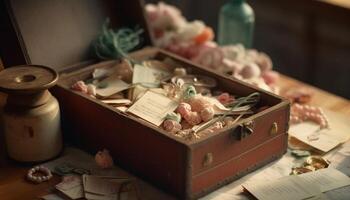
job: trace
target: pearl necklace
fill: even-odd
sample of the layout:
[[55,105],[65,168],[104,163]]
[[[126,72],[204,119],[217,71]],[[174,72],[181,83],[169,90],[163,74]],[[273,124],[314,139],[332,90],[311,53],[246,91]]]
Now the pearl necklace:
[[321,108],[307,105],[295,104],[293,104],[291,108],[291,117],[290,119],[292,124],[294,124],[309,120],[319,124],[321,129],[330,127],[329,126],[328,120],[326,117],[322,109]]
[[[28,172],[27,176],[28,180],[29,180],[36,183],[40,183],[46,181],[47,181],[53,177],[52,173],[51,172],[47,167],[41,166],[37,166],[35,167],[30,169]],[[44,176],[34,176],[34,172],[35,173],[37,172],[41,172],[45,174]]]

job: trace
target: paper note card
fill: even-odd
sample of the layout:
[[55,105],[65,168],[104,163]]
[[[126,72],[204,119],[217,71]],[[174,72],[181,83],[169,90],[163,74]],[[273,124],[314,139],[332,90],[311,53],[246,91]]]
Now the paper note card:
[[294,137],[303,142],[323,152],[327,152],[339,145],[341,143],[340,139],[337,134],[333,134],[331,133],[335,131],[331,131],[328,129],[319,130],[319,125],[316,124],[312,122],[304,122],[299,124],[293,125],[290,127],[289,134]]
[[307,184],[308,185],[317,185],[321,191],[321,192],[325,192],[339,188],[349,185],[350,185],[350,178],[346,175],[339,171],[333,168],[324,168],[326,169],[321,169],[316,171],[303,174],[299,175]]
[[177,108],[178,104],[176,101],[172,100],[165,96],[151,91],[147,91],[144,95],[131,106],[127,111],[137,116],[138,116],[147,121],[158,126],[164,121],[165,116],[169,113],[173,111]]
[[268,182],[268,184],[264,181],[253,181],[243,184],[243,187],[260,200],[280,199],[287,200],[298,200],[305,199],[310,197],[317,196],[324,192],[350,185],[350,178],[336,169],[328,168],[312,172],[307,173],[300,175],[293,175],[285,177]]
[[56,189],[61,192],[67,196],[72,199],[78,199],[84,197],[83,186],[83,184],[81,178],[77,176],[66,176],[63,181],[55,186]]
[[139,65],[135,64],[134,69],[132,83],[139,83],[148,87],[157,87],[162,79],[170,74],[166,71],[161,70],[153,68],[147,67],[148,66]]
[[127,83],[123,81],[118,77],[114,75],[105,79],[98,84],[100,85],[104,85],[106,86],[102,88],[98,88],[97,86],[96,93],[97,95],[101,97],[108,97],[112,95],[127,89],[130,88],[130,84]]
[[345,142],[350,139],[350,135],[348,132],[350,129],[350,125],[347,118],[340,114],[325,110],[325,114],[329,119],[330,129],[325,129],[319,130],[319,125],[315,123],[311,122],[305,122],[298,124],[290,126],[289,133],[290,135],[307,144],[315,148],[324,152],[328,152],[340,144]]
[[314,196],[321,193],[321,192],[317,187],[313,185],[309,185],[305,187],[307,185],[305,181],[299,177],[294,175],[295,176],[291,176],[283,177],[274,181],[269,181],[268,183],[265,181],[256,181],[248,182],[242,186],[246,189],[258,199],[261,200],[281,199],[286,200],[299,200]]

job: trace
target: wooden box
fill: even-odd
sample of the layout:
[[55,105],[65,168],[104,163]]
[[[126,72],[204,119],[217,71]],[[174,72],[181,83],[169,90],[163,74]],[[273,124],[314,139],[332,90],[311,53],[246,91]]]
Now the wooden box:
[[[181,199],[194,199],[202,196],[262,166],[284,154],[287,148],[287,135],[290,107],[288,101],[277,96],[237,80],[225,77],[213,71],[203,68],[170,53],[156,48],[147,47],[130,54],[136,59],[152,58],[159,59],[169,57],[196,74],[206,75],[216,79],[220,89],[235,94],[245,96],[257,91],[261,93],[260,106],[269,106],[269,108],[242,120],[236,125],[195,140],[184,140],[138,118],[121,112],[116,109],[86,95],[72,91],[69,86],[76,81],[87,78],[95,68],[111,65],[116,61],[96,62],[90,55],[89,48],[92,40],[97,36],[106,17],[110,17],[113,25],[119,26],[138,24],[146,30],[144,44],[151,45],[146,22],[143,13],[143,3],[137,0],[129,1],[118,1],[78,0],[66,2],[58,0],[49,1],[29,0],[7,0],[1,3],[2,32],[1,39],[1,56],[6,67],[17,64],[38,64],[51,66],[62,74],[58,85],[51,91],[59,101],[62,113],[63,128],[66,141],[73,141],[92,152],[105,147],[110,150],[118,165],[137,175]],[[240,130],[243,125],[251,122],[253,131],[250,135],[243,135]]]

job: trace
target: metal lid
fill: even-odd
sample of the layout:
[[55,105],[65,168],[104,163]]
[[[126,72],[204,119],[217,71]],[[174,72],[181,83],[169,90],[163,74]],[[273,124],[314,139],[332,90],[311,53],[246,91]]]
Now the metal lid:
[[15,66],[4,70],[0,72],[0,90],[6,93],[21,93],[36,92],[44,90],[49,88],[55,85],[58,79],[58,73],[54,70],[50,68],[45,66],[35,65],[21,65],[19,66]]

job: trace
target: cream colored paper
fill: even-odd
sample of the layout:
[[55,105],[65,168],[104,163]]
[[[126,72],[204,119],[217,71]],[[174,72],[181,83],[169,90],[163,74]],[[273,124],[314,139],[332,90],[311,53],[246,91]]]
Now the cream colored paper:
[[163,122],[166,115],[176,109],[178,105],[178,103],[165,96],[161,94],[156,93],[152,91],[147,91],[143,96],[130,107],[127,111],[135,115],[140,117],[145,120],[157,126],[158,126]]
[[340,188],[345,186],[350,185],[350,179],[348,176],[333,168],[324,168],[326,169],[321,169],[314,172],[307,173],[299,175],[307,184],[308,185],[312,184],[313,185],[317,185],[320,189],[323,193],[324,192],[336,189],[336,188]]
[[112,95],[127,89],[131,87],[131,85],[121,80],[118,76],[114,75],[103,80],[100,84],[105,84],[108,86],[105,88],[96,88],[96,94],[101,97],[108,97]]
[[161,70],[148,67],[141,65],[136,64],[135,66],[134,64],[134,69],[132,82],[133,84],[137,84],[138,83],[148,87],[157,87],[162,79],[170,74],[166,71]]
[[245,188],[251,193],[259,200],[300,200],[315,196],[322,192],[314,185],[307,185],[306,181],[300,177],[294,175],[285,177],[272,181],[268,182],[264,181],[256,181],[247,183],[242,186]]
[[243,187],[247,189],[251,193],[260,200],[271,200],[275,199],[292,200],[304,199],[312,197],[319,195],[323,192],[325,192],[346,186],[350,185],[350,178],[344,174],[337,170],[332,168],[327,168],[312,172],[306,173],[301,175],[297,175],[287,176],[279,179],[268,181],[268,185],[266,181],[253,181],[243,184]]
[[[323,152],[327,152],[331,150],[340,144],[345,142],[350,139],[350,124],[347,118],[341,114],[326,110],[325,109],[325,114],[328,118],[330,126],[330,129],[325,129],[319,130],[319,126],[315,123],[311,122],[305,122],[298,124],[290,126],[289,134],[294,137],[303,142]],[[317,139],[309,139],[313,137]]]

